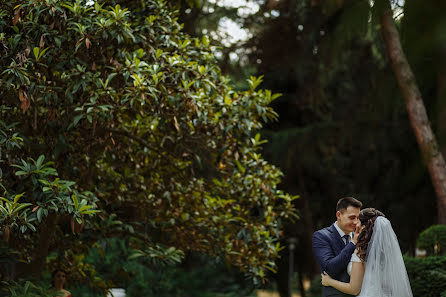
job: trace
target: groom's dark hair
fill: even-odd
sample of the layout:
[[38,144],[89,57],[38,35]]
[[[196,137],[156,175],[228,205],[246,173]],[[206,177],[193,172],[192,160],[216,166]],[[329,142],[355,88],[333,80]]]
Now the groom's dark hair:
[[345,197],[338,200],[336,208],[336,211],[340,211],[342,212],[346,210],[349,206],[352,206],[356,208],[360,208],[362,207],[362,203],[358,200],[352,197]]

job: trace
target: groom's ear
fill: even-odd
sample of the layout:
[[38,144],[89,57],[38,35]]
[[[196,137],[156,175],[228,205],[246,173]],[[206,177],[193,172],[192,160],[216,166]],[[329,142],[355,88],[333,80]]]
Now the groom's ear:
[[338,211],[336,213],[336,218],[339,219],[341,215],[341,213],[342,212]]

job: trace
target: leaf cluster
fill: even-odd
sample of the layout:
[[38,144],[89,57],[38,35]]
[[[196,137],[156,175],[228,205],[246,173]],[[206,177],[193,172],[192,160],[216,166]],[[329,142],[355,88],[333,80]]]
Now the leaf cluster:
[[[296,217],[291,203],[295,198],[277,189],[282,173],[263,159],[260,153],[262,141],[257,133],[265,121],[274,121],[278,116],[268,105],[279,96],[258,88],[263,78],[250,77],[247,91],[234,91],[216,64],[207,38],[191,38],[182,32],[176,16],[165,1],[97,1],[91,7],[82,1],[28,0],[0,4],[3,16],[0,20],[2,54],[0,58],[1,76],[2,115],[6,123],[18,122],[14,130],[25,142],[26,155],[37,156],[44,155],[55,163],[44,163],[41,157],[22,162],[16,171],[10,170],[4,184],[8,191],[15,192],[23,187],[15,182],[17,177],[30,180],[27,192],[33,193],[36,217],[40,221],[53,212],[59,214],[66,212],[82,225],[84,216],[102,211],[87,222],[83,237],[86,243],[108,237],[129,236],[134,237],[133,247],[142,256],[149,258],[168,258],[178,262],[183,251],[195,251],[216,255],[224,255],[225,259],[255,277],[264,278],[267,270],[274,270],[274,260],[281,248],[278,243],[282,219]],[[11,151],[5,160],[10,164],[19,164],[23,152]],[[56,172],[65,179],[54,178]],[[67,233],[62,227],[55,232]],[[158,252],[161,245],[166,251]]]
[[446,225],[434,225],[421,232],[417,240],[417,248],[425,249],[429,255],[445,255],[446,251]]

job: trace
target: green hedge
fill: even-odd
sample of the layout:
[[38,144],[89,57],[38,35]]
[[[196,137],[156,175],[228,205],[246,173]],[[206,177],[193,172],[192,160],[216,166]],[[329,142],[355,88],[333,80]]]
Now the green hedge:
[[428,228],[422,232],[419,236],[417,240],[417,247],[421,249],[425,249],[429,255],[446,255],[446,225],[433,225]]
[[409,277],[414,297],[446,297],[446,275],[446,256],[433,256],[425,258],[414,258],[405,256],[404,259]]

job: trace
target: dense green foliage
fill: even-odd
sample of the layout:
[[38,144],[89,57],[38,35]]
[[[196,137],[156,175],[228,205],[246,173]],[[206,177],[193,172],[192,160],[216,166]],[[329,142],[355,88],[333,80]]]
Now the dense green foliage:
[[446,255],[446,225],[434,225],[421,232],[417,240],[417,247],[421,249],[425,249],[429,255]]
[[93,266],[84,263],[83,255],[96,240],[112,237],[125,237],[135,256],[147,260],[149,265],[180,262],[188,250],[217,256],[252,276],[263,278],[267,270],[274,270],[274,261],[280,249],[279,242],[281,220],[293,216],[292,197],[277,189],[281,172],[262,158],[260,151],[263,141],[257,133],[263,122],[276,119],[276,114],[268,105],[279,95],[257,88],[263,79],[251,77],[249,90],[238,92],[232,90],[227,77],[221,74],[206,38],[190,38],[182,32],[174,13],[164,1],[98,1],[90,5],[82,1],[0,1],[0,90],[2,189],[3,203],[15,211],[0,218],[4,237],[10,236],[6,253],[16,261],[14,272],[3,270],[2,275],[11,278],[32,273],[38,274],[44,269],[62,265],[69,269],[74,280],[91,280],[94,285],[104,288],[108,285],[98,279]]
[[42,286],[38,286],[29,281],[22,281],[16,282],[2,283],[4,290],[10,294],[7,296],[16,297],[53,297],[53,294],[49,294],[47,290]]
[[[146,296],[156,296],[161,297],[166,296],[191,296],[208,297],[212,296],[229,297],[251,296],[252,284],[246,283],[245,277],[237,270],[219,260],[214,260],[202,255],[195,254],[189,254],[183,263],[174,267],[170,266],[151,267],[135,259],[131,259],[132,252],[123,241],[113,239],[92,248],[85,261],[94,266],[101,278],[111,280],[115,285],[125,289],[128,297]],[[84,296],[89,297],[101,296],[99,291],[94,294],[85,286],[80,287],[75,285],[68,287],[74,296]],[[105,246],[104,250],[101,246]]]
[[439,296],[446,291],[446,257],[432,256],[433,257],[422,258],[404,257],[404,259],[410,282],[414,297],[435,297]]

